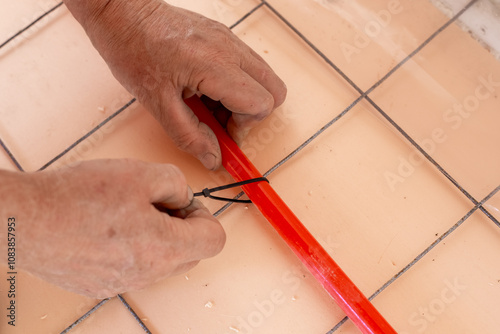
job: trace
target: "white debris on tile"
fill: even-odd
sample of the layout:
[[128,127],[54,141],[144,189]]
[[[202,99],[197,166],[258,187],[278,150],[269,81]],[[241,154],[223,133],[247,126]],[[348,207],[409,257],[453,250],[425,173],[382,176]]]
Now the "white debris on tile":
[[237,328],[232,326],[229,326],[229,330],[233,331],[234,332],[238,333],[241,331]]
[[212,308],[214,305],[215,304],[211,301],[208,301],[205,305],[206,308]]

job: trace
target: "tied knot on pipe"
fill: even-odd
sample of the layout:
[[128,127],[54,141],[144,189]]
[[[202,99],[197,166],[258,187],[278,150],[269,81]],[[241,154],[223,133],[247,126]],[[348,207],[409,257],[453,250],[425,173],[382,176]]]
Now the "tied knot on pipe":
[[217,187],[213,188],[205,188],[200,192],[194,193],[194,197],[201,196],[215,200],[231,202],[236,203],[252,203],[252,200],[242,200],[235,198],[228,198],[216,196],[213,196],[212,193],[215,192],[240,186],[258,182],[265,182],[269,183],[268,179],[264,177],[261,177],[248,180]]

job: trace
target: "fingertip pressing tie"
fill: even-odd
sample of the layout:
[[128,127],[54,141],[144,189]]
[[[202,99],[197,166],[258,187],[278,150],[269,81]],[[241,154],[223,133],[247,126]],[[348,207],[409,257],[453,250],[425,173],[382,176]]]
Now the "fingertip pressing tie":
[[257,182],[269,182],[268,178],[262,177],[258,177],[260,178],[256,178],[240,182],[230,184],[213,188],[206,188],[199,192],[193,194],[194,197],[201,196],[216,200],[237,203],[252,203],[252,200],[243,200],[232,198],[227,198],[210,195],[213,192],[219,191],[244,185]]

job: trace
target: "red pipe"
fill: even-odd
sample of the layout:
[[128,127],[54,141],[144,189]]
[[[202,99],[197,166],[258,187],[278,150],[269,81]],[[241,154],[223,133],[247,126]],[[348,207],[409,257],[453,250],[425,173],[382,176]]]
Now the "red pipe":
[[[242,189],[308,269],[332,297],[346,314],[363,333],[397,333],[348,277],[288,207],[279,196],[267,182],[259,182],[242,186]],[[194,96],[185,101],[199,119],[213,130],[218,139],[222,154],[222,164],[237,182],[255,178],[262,177],[260,173],[212,115],[198,97]]]

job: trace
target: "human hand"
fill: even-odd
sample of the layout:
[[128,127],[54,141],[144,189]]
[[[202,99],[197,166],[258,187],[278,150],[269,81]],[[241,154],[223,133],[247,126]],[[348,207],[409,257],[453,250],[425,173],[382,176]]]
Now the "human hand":
[[262,58],[247,46],[225,26],[195,13],[169,5],[160,0],[110,0],[104,9],[91,11],[74,5],[72,0],[64,1],[83,25],[95,46],[107,63],[115,76],[159,121],[179,148],[194,155],[209,169],[217,169],[221,163],[220,149],[215,136],[205,124],[200,122],[182,100],[198,92],[220,102],[233,113],[227,125],[228,133],[238,141],[253,127],[269,115],[275,108],[283,103],[286,95],[286,86]]
[[24,181],[30,184],[30,189],[35,189],[30,199],[24,201],[32,211],[32,217],[23,217],[23,223],[18,223],[18,266],[43,279],[68,290],[91,297],[106,298],[127,291],[141,289],[166,277],[187,271],[203,259],[214,255],[221,251],[225,241],[225,234],[220,224],[198,200],[193,200],[192,193],[179,169],[172,165],[150,164],[134,160],[96,160],[57,170],[23,175]]

